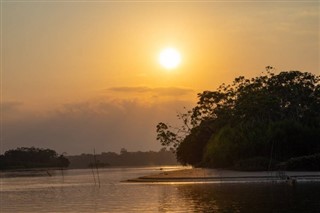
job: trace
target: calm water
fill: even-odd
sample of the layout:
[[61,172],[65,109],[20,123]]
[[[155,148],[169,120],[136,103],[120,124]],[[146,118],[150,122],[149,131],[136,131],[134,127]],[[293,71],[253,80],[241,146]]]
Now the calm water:
[[[159,172],[161,167],[147,167],[145,168],[130,168],[104,169],[100,170],[101,187],[95,186],[91,170],[76,170],[60,171],[50,172],[52,176],[40,171],[27,174],[23,177],[9,177],[1,178],[1,203],[0,212],[73,212],[282,212],[320,212],[320,183],[298,183],[294,186],[277,183],[226,183],[222,184],[198,183],[165,183],[160,184],[140,183],[124,183],[119,181]],[[178,169],[173,167],[167,167],[163,170]]]

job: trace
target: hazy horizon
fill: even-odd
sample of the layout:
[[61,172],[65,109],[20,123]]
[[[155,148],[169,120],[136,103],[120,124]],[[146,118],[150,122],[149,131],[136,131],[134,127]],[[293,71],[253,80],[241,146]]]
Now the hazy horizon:
[[[247,77],[259,76],[268,65],[275,67],[277,72],[285,70],[300,70],[319,75],[320,5],[318,1],[303,2],[299,1],[273,2],[260,1],[192,2],[136,2],[122,1],[99,2],[1,1],[1,57],[2,61],[1,68],[1,108],[2,116],[1,153],[9,149],[34,146],[54,149],[61,153],[66,151],[69,155],[92,152],[95,147],[97,152],[119,152],[122,147],[130,151],[158,151],[162,147],[156,140],[156,124],[161,121],[177,124],[176,113],[193,107],[196,103],[196,94],[205,90],[213,90],[223,83],[231,83],[234,78],[243,75]],[[168,70],[161,66],[158,61],[159,53],[166,47],[175,47],[181,53],[181,63],[176,69]]]

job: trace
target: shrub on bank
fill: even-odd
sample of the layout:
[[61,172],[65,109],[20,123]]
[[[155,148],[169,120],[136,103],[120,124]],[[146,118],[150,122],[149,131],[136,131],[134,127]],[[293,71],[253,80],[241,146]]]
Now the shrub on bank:
[[235,163],[234,169],[244,171],[266,171],[274,168],[276,164],[276,163],[273,159],[270,163],[270,159],[263,157],[256,157],[252,158],[241,160]]
[[296,171],[300,170],[311,171],[320,171],[320,153],[317,153],[317,154],[305,156],[298,157],[289,159],[285,164],[286,171],[287,170]]

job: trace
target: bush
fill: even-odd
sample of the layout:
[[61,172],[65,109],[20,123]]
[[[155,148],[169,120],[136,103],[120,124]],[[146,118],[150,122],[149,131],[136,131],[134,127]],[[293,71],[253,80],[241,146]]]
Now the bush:
[[309,171],[320,171],[320,153],[312,155],[298,157],[289,159],[285,164],[285,166],[286,170],[293,171],[302,171],[300,170]]
[[241,160],[235,163],[234,169],[238,170],[249,171],[266,171],[275,168],[276,162],[272,160],[270,165],[270,159],[263,157],[255,157],[253,158],[252,158]]

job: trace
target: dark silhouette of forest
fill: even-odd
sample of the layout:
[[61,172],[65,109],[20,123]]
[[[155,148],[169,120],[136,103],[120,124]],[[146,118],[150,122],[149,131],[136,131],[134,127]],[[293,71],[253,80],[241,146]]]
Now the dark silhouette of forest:
[[49,168],[75,168],[106,167],[129,166],[147,166],[170,165],[177,165],[178,163],[174,154],[172,151],[168,151],[164,148],[157,152],[153,151],[143,152],[140,151],[136,152],[128,152],[125,148],[121,149],[120,154],[113,152],[103,152],[100,154],[85,154],[70,156],[58,155],[55,150],[47,149],[23,147],[6,151],[4,155],[0,155],[0,170],[15,169]]
[[30,148],[24,147],[19,148],[6,151],[4,155],[0,155],[0,170],[11,169],[20,169],[39,168],[43,168],[56,167],[63,168],[68,167],[70,162],[66,157],[62,155],[58,155],[56,151],[49,149],[44,149],[32,147]]
[[320,170],[320,77],[310,73],[297,71],[284,71],[274,75],[272,67],[268,66],[264,75],[249,79],[242,76],[238,77],[230,84],[223,84],[214,91],[205,91],[199,94],[197,104],[192,110],[177,115],[182,122],[182,126],[177,128],[161,122],[157,126],[157,138],[163,146],[170,147],[176,154],[177,160],[181,163],[200,167],[223,168],[230,168],[244,170],[266,170],[277,169],[302,170]]
[[158,152],[153,151],[143,152],[140,151],[136,152],[130,152],[123,148],[120,152],[120,154],[113,152],[103,152],[100,154],[84,154],[72,156],[68,156],[70,163],[70,168],[86,168],[94,166],[103,167],[108,167],[113,166],[111,167],[128,166],[146,166],[169,165],[177,165],[176,156],[170,151],[165,150],[167,149],[162,149]]

